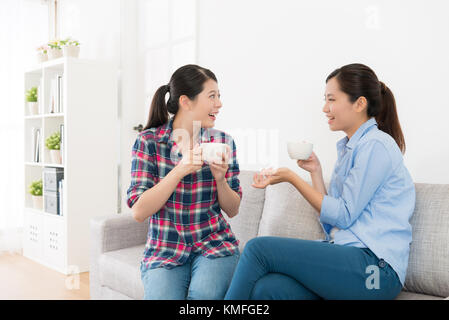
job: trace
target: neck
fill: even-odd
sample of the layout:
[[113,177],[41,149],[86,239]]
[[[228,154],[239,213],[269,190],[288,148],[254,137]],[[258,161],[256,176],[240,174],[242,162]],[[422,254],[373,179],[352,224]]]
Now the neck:
[[360,120],[353,126],[351,128],[344,131],[347,134],[348,140],[351,139],[351,138],[360,127],[361,126],[367,121],[370,119],[368,118],[363,118]]
[[[200,141],[199,139],[200,131],[200,127],[196,126],[194,128],[193,122],[194,121],[185,117],[175,116],[173,123],[173,130],[176,130],[181,129],[188,134],[189,140],[189,145],[191,149],[193,148],[194,144],[194,142]],[[188,141],[183,141],[181,143],[186,146],[187,142]]]

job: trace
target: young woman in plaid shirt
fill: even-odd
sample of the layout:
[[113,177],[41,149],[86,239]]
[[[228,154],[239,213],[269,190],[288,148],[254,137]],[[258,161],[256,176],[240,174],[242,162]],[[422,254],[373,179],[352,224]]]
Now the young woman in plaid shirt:
[[[222,215],[222,210],[231,218],[237,215],[242,194],[238,177],[239,167],[236,156],[236,146],[231,137],[222,131],[213,129],[216,117],[222,105],[216,77],[211,71],[196,65],[187,65],[178,69],[172,76],[169,83],[160,87],[153,97],[148,122],[145,128],[138,136],[133,147],[132,158],[131,183],[127,193],[128,203],[136,220],[143,223],[147,218],[149,225],[148,237],[140,267],[144,290],[144,299],[223,299],[230,282],[239,257],[238,241],[227,222]],[[199,145],[205,142],[227,143],[228,153],[222,155],[221,163],[204,163],[202,156],[202,150]],[[199,124],[195,131],[194,123]]]

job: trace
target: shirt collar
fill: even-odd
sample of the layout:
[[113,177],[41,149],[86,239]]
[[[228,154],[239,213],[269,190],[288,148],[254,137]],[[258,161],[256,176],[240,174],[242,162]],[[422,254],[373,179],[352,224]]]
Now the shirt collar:
[[[157,135],[159,144],[160,143],[166,143],[164,144],[173,143],[173,136],[172,138],[173,125],[174,117],[171,117],[165,124],[160,127],[159,127]],[[202,128],[200,129],[201,141],[202,143],[207,142],[211,142],[211,136],[209,130],[205,129],[206,128]]]
[[377,123],[377,122],[374,117],[372,117],[360,126],[351,138],[349,140],[347,136],[343,138],[337,142],[337,147],[340,148],[346,145],[347,148],[352,149],[358,142],[361,138],[371,127],[379,125]]

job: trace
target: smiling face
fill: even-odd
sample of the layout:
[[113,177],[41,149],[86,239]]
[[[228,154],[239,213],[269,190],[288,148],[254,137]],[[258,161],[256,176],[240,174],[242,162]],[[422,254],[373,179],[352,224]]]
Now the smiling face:
[[364,123],[368,118],[366,112],[366,99],[363,97],[359,97],[354,103],[350,101],[349,96],[341,90],[336,77],[329,79],[326,85],[325,96],[325,103],[323,109],[323,111],[328,119],[330,130],[335,131],[343,131],[347,133],[350,138],[360,125]]
[[216,118],[222,105],[220,98],[220,94],[217,82],[209,78],[203,85],[203,90],[196,96],[194,100],[189,100],[188,106],[189,114],[189,118],[193,121],[200,121],[203,128],[210,128],[214,127]]

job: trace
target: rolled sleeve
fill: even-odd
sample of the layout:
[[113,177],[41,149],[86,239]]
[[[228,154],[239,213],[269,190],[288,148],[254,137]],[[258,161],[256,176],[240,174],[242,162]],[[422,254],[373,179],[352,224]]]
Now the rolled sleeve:
[[392,161],[384,145],[380,142],[376,140],[371,140],[360,147],[355,156],[353,166],[344,180],[341,196],[336,198],[331,195],[324,196],[320,213],[320,222],[335,226],[341,229],[346,229],[352,225],[358,218],[387,178],[391,174],[392,168]]
[[157,181],[157,175],[155,153],[150,149],[147,141],[140,134],[133,145],[132,154],[131,177],[131,182],[127,192],[127,204],[130,209],[141,195],[144,192],[155,185]]
[[325,195],[322,202],[320,216],[320,222],[333,226],[337,224],[339,217],[339,205],[340,207],[339,199],[332,197],[328,195]]

